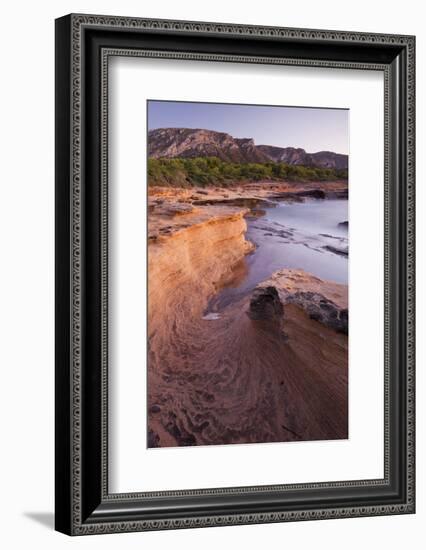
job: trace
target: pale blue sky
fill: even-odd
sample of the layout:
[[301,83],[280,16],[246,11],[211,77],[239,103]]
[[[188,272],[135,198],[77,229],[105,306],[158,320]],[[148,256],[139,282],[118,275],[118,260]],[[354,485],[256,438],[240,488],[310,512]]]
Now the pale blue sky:
[[228,133],[236,138],[253,138],[256,145],[264,144],[285,147],[301,147],[310,153],[325,151],[348,154],[349,144],[349,109],[335,109],[227,104],[162,101],[148,100],[148,129],[171,127],[202,128]]

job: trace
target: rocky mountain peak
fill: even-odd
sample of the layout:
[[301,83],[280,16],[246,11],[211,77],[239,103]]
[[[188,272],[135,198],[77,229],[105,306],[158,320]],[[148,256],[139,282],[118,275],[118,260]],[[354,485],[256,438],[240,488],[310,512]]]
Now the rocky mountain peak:
[[282,162],[287,164],[339,169],[348,169],[348,156],[328,151],[324,151],[313,153],[307,153],[303,148],[282,147],[267,145],[255,145],[254,138],[235,138],[227,133],[204,129],[182,128],[159,128],[148,131],[148,155],[152,158],[180,158],[217,157],[226,162],[243,163]]

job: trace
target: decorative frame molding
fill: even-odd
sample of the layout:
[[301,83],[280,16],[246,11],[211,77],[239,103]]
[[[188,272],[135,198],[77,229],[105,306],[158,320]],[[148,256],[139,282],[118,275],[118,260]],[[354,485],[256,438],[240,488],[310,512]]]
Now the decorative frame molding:
[[[415,81],[414,37],[329,31],[84,15],[70,15],[56,21],[56,232],[57,236],[56,343],[56,529],[74,535],[223,525],[414,513],[414,260]],[[340,482],[148,493],[108,494],[107,440],[108,409],[108,218],[107,213],[108,191],[108,58],[116,55],[247,63],[264,63],[383,71],[385,80],[385,409],[384,479]],[[353,505],[341,505],[337,497],[328,505],[318,499],[318,493],[354,495]],[[205,513],[197,503],[212,497],[224,500],[215,513]],[[215,38],[215,46],[227,51],[193,51],[194,44],[202,50],[204,38]],[[188,498],[188,512],[173,509],[173,498]],[[168,501],[162,512],[154,513],[148,505],[159,499]],[[291,506],[296,494],[298,502],[305,499],[307,507]],[[98,206],[93,211],[88,208],[88,194]],[[259,497],[259,504],[253,506],[250,494]],[[181,39],[181,48],[170,47]],[[169,43],[155,48],[162,39]],[[234,512],[228,498],[235,500]],[[277,55],[286,50],[293,55]],[[232,49],[248,51],[234,53]]]

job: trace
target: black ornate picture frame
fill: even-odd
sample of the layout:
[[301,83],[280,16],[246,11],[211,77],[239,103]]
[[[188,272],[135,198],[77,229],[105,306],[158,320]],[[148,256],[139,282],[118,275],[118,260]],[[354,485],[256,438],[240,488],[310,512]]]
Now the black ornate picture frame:
[[[415,37],[409,36],[221,24],[72,14],[56,20],[56,448],[56,530],[71,535],[78,535],[181,528],[415,513],[414,409],[414,206],[415,158]],[[384,479],[336,482],[118,494],[108,493],[108,240],[108,166],[107,143],[108,104],[107,84],[108,60],[112,56],[138,56],[158,58],[257,63],[381,71],[384,75],[384,134],[385,284]]]

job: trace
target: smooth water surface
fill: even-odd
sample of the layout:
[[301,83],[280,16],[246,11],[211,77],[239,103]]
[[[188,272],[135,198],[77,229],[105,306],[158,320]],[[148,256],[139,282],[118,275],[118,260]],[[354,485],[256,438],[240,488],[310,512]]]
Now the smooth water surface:
[[338,225],[348,220],[348,200],[314,199],[299,203],[280,202],[273,207],[262,207],[265,214],[259,218],[251,217],[247,218],[248,228],[246,237],[256,245],[256,250],[243,260],[243,265],[238,268],[239,273],[232,285],[222,290],[211,302],[206,313],[218,310],[252,290],[256,285],[270,277],[274,271],[285,268],[301,269],[322,279],[344,284],[348,284],[348,228]]

